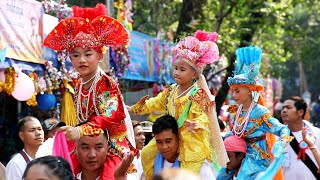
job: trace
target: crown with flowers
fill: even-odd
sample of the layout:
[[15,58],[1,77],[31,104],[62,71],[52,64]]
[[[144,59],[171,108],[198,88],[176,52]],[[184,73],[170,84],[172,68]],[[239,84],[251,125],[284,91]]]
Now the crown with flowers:
[[208,33],[198,30],[197,30],[195,34],[195,37],[189,36],[186,37],[179,41],[177,45],[173,47],[174,57],[176,59],[182,59],[189,63],[198,73],[202,73],[203,69],[206,64],[211,64],[219,60],[219,52],[218,47],[215,42],[218,36],[218,33],[214,32],[215,33]]
[[240,48],[236,50],[237,61],[235,63],[235,68],[233,72],[233,77],[229,77],[227,81],[229,85],[230,86],[234,84],[241,84],[256,85],[257,83],[257,79],[259,72],[261,61],[262,54],[262,50],[258,47],[253,46],[250,46],[246,47]]
[[101,4],[97,4],[96,8],[87,8],[73,7],[74,13],[74,17],[63,20],[51,31],[44,41],[44,45],[51,48],[55,50],[66,50],[70,52],[76,48],[81,47],[85,49],[93,48],[98,52],[102,52],[104,46],[128,45],[129,40],[129,36],[127,31],[121,23],[114,19],[106,15],[105,5]]

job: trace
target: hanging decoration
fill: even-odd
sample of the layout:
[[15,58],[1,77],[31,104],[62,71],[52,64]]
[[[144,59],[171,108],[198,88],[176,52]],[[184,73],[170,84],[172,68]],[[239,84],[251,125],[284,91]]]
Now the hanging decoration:
[[30,77],[33,82],[35,87],[35,91],[30,99],[26,102],[28,106],[33,106],[33,107],[37,106],[37,102],[36,98],[37,92],[37,87],[36,89],[37,85],[36,83],[37,75],[35,72],[33,72],[29,74]]
[[4,83],[3,81],[0,81],[0,93],[3,91]]
[[112,67],[114,72],[113,72],[117,78],[122,78],[123,76],[124,71],[125,67],[129,65],[130,64],[128,52],[128,48],[124,46],[117,46],[110,48],[110,67]]
[[17,77],[14,84],[14,90],[13,90],[11,95],[16,99],[20,101],[25,101],[31,98],[34,93],[35,93],[35,89],[34,84],[32,80],[29,76],[22,72],[20,72]]
[[16,75],[15,71],[13,67],[10,67],[5,70],[5,82],[4,89],[7,94],[11,95],[14,90],[14,87]]
[[59,21],[63,19],[71,17],[72,13],[72,9],[69,7],[68,6],[65,0],[60,0],[60,2],[59,3],[53,0],[46,0],[42,1],[43,6],[46,14],[49,14],[53,16],[58,18],[59,20]]
[[36,98],[38,106],[39,109],[42,110],[51,110],[55,107],[56,103],[56,99],[55,95],[54,95],[50,93],[45,93],[43,94],[38,94]]

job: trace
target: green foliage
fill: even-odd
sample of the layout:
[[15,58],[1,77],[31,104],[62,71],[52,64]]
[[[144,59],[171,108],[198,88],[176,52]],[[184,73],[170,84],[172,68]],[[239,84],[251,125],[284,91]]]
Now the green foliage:
[[164,39],[167,38],[167,33],[172,29],[176,29],[178,21],[177,20],[179,16],[179,11],[181,7],[181,1],[163,0],[145,0],[141,1],[137,0],[133,0],[133,14],[134,12],[133,18],[134,22],[133,26],[133,30],[139,31],[153,36],[159,36]]

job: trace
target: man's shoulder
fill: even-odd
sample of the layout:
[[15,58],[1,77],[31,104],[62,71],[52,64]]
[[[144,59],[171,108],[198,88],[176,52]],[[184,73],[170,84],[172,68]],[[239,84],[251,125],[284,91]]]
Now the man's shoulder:
[[16,153],[11,159],[8,163],[7,166],[10,165],[18,164],[18,165],[26,163],[25,162],[25,161],[21,154],[20,153]]
[[11,160],[10,160],[6,166],[6,175],[8,179],[21,179],[24,171],[27,165],[27,164],[20,153],[17,153],[17,154],[13,156]]

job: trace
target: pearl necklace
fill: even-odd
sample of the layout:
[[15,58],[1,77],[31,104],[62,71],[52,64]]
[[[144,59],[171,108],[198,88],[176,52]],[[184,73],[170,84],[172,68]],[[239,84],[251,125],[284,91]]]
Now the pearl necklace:
[[[90,95],[92,91],[93,95],[93,104],[95,107],[95,93],[98,80],[99,82],[100,76],[99,70],[93,77],[95,77],[93,83],[92,83],[88,92],[86,95],[83,94],[82,89],[83,84],[86,84],[81,82],[80,85],[77,99],[76,108],[78,122],[80,123],[88,120],[89,105],[90,99]],[[86,110],[84,114],[82,111],[82,106],[81,97],[83,97],[87,99]]]
[[[194,85],[191,85],[189,88],[184,91],[185,92],[179,93],[181,94],[176,97],[179,98],[184,94],[188,92],[192,89]],[[180,86],[178,84],[177,90],[178,90]]]
[[243,136],[245,129],[246,131],[247,123],[248,125],[250,115],[253,108],[254,106],[255,108],[256,103],[253,101],[252,101],[248,110],[248,111],[245,116],[242,122],[240,124],[238,120],[242,110],[243,106],[242,104],[239,106],[237,111],[234,123],[233,130],[234,133],[236,137],[241,138]]
[[88,84],[86,83],[90,82],[93,78],[95,78],[99,72],[99,69],[95,75],[94,75],[88,80],[84,82],[79,83],[82,85]]

